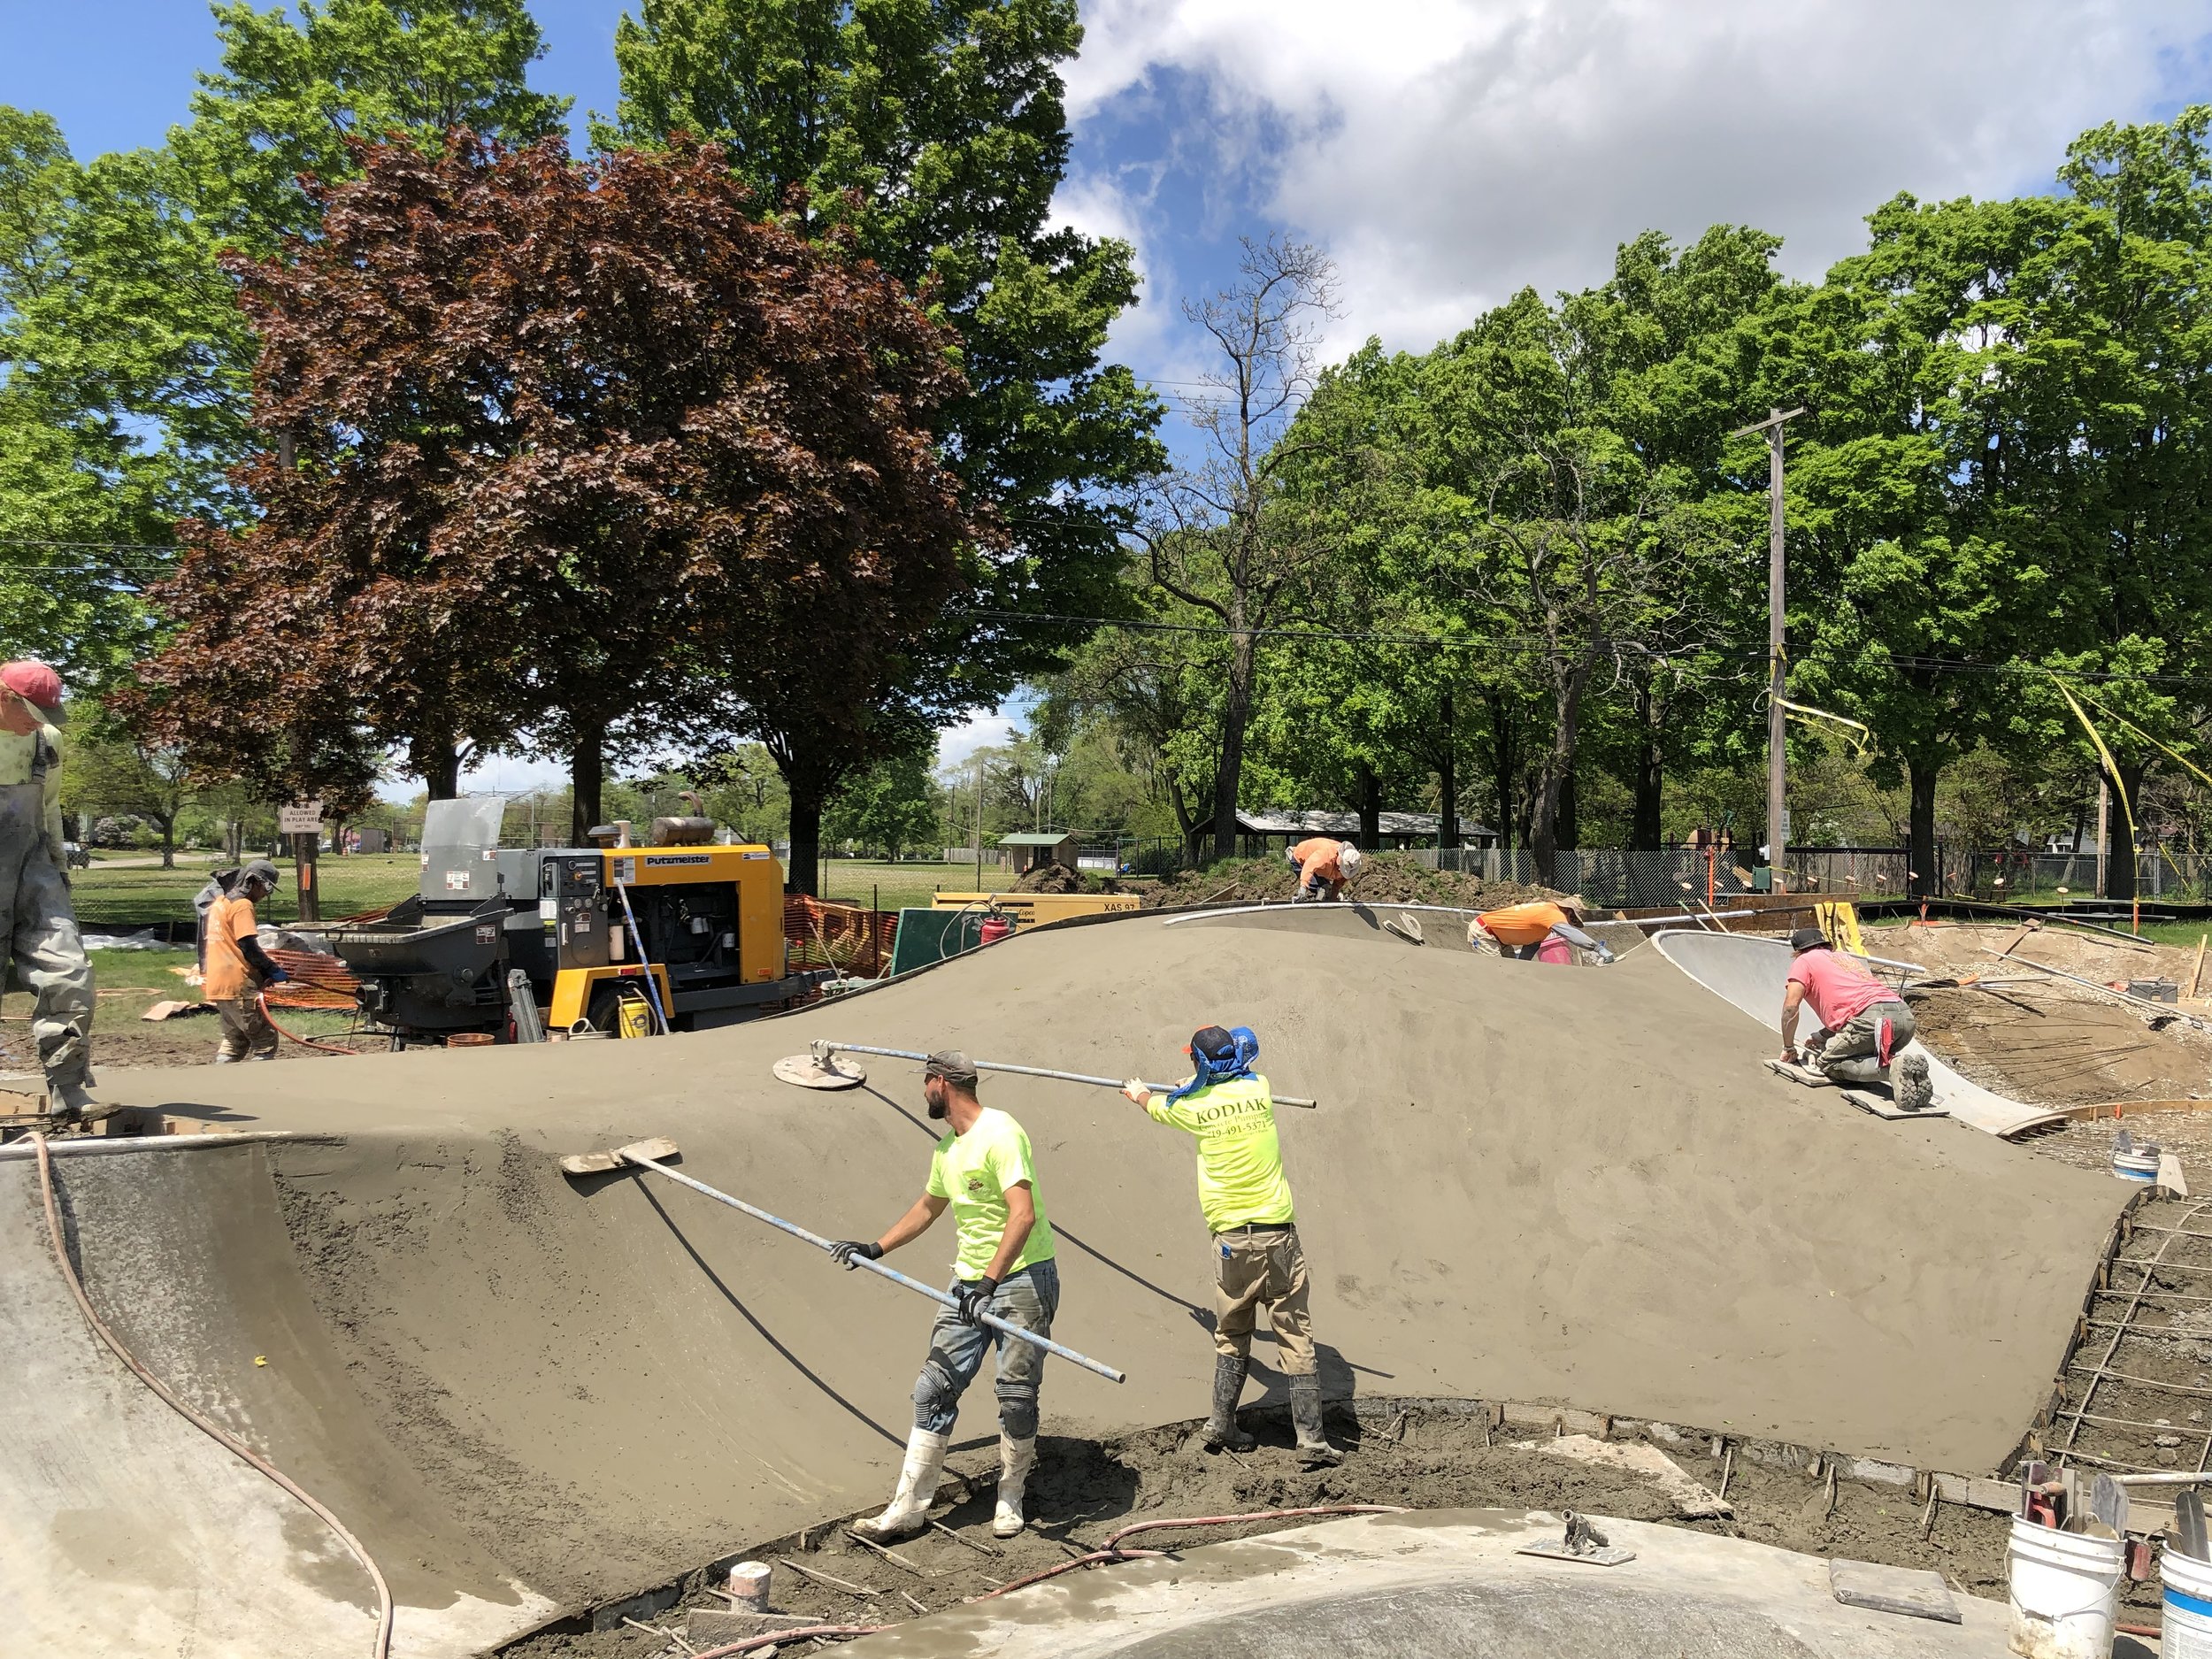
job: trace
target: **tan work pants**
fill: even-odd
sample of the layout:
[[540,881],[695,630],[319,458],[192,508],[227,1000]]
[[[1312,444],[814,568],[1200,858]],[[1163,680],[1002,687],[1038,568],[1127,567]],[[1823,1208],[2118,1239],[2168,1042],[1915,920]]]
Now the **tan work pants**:
[[1308,1307],[1309,1277],[1295,1226],[1238,1228],[1212,1236],[1217,1277],[1217,1351],[1222,1357],[1248,1359],[1258,1305],[1266,1303],[1277,1342],[1279,1368],[1286,1377],[1314,1373],[1316,1361]]
[[227,1064],[247,1060],[267,1060],[274,1058],[280,1038],[255,996],[216,1000],[221,1031],[217,1064]]

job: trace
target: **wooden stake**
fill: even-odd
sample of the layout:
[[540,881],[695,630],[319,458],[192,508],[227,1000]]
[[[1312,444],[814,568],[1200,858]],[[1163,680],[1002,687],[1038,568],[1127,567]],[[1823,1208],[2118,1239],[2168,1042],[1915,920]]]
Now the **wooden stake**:
[[971,1539],[939,1522],[932,1521],[930,1526],[959,1544],[990,1557],[1002,1557],[1004,1552],[998,1548]]
[[871,1599],[878,1598],[882,1594],[879,1590],[855,1584],[818,1571],[788,1557],[778,1556],[778,1562],[810,1579],[846,1593]]
[[867,1549],[918,1576],[926,1578],[933,1578],[936,1575],[894,1550],[869,1540],[849,1529],[847,1536]]
[[2198,996],[2208,941],[2212,941],[2212,933],[2201,935],[2195,956],[2188,996],[2193,1000]]

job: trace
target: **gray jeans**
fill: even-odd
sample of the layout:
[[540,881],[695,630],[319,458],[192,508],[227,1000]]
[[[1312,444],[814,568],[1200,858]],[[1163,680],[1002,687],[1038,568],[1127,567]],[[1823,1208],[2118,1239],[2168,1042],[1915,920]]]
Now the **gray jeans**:
[[[1042,1349],[987,1327],[965,1324],[953,1309],[942,1309],[932,1330],[930,1349],[914,1389],[916,1427],[930,1433],[949,1433],[956,1423],[960,1399],[979,1371],[985,1354],[995,1346],[997,1353],[996,1391],[1002,1430],[1010,1439],[1028,1440],[1037,1434]],[[1056,1261],[1048,1258],[1014,1273],[998,1286],[984,1310],[1010,1324],[1048,1337],[1061,1293]],[[956,1295],[963,1282],[956,1279],[948,1288]]]
[[1885,999],[1871,1004],[1835,1031],[1814,1033],[1815,1042],[1807,1044],[1807,1062],[1823,1071],[1832,1071],[1842,1062],[1879,1058],[1879,1025],[1885,1019],[1891,1024],[1891,1056],[1901,1051],[1915,1037],[1917,1024],[1910,1006],[1901,1000]]
[[95,1003],[92,971],[74,919],[68,887],[40,841],[33,839],[36,826],[0,823],[0,984],[11,962],[18,982],[35,998],[31,1029],[40,1063],[52,1086],[90,1083],[90,1030]]

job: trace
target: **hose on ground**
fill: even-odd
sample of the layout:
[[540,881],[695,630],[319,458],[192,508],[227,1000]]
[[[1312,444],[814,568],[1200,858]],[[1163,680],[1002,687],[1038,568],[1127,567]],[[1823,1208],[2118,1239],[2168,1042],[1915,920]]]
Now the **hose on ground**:
[[293,1033],[278,1022],[270,1012],[265,990],[256,994],[262,1013],[273,1028],[282,1036],[297,1044],[330,1054],[358,1057],[359,1051],[317,1041]]
[[1142,1532],[1337,1515],[1410,1513],[1407,1506],[1354,1504],[1317,1506],[1210,1517],[1148,1521],[1122,1528],[1110,1535],[1100,1548],[1083,1556],[1073,1558],[970,1599],[971,1602],[987,1601],[1081,1568],[1122,1561],[1160,1558],[1166,1551],[1125,1549],[1122,1540]]
[[380,1602],[373,1648],[373,1659],[388,1659],[393,1630],[395,1605],[387,1581],[365,1546],[327,1508],[260,1455],[181,1399],[134,1357],[95,1311],[70,1259],[58,1208],[50,1153],[45,1134],[35,1133],[29,1137],[34,1145],[48,1231],[58,1268],[84,1320],[105,1346],[160,1399],[200,1430],[290,1495],[322,1521],[358,1561],[373,1584]]

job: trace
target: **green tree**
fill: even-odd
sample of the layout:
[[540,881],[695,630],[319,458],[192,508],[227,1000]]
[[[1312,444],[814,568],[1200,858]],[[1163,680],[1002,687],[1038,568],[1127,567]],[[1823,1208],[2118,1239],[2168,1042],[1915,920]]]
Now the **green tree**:
[[807,235],[838,238],[926,296],[933,315],[956,333],[966,389],[936,413],[933,428],[973,507],[1000,531],[969,549],[962,585],[936,628],[872,687],[875,718],[823,724],[811,700],[747,692],[748,727],[785,765],[793,796],[795,845],[813,836],[813,817],[844,777],[971,709],[995,704],[1019,679],[1058,667],[1072,636],[1054,617],[1101,615],[1118,601],[1119,535],[1128,521],[1112,501],[1161,464],[1157,403],[1123,367],[1102,363],[1109,326],[1137,296],[1131,249],[1050,225],[1050,205],[1069,156],[1060,69],[1082,38],[1071,0],[645,0],[617,29],[622,93],[614,121],[594,126],[597,143],[653,145],[683,133],[720,143],[764,212],[782,212]]
[[[73,724],[64,749],[61,800],[65,813],[79,818],[131,815],[150,824],[158,834],[163,868],[173,868],[180,824],[201,798],[202,781],[180,749],[155,748],[140,741],[112,718],[81,718]],[[81,701],[76,706],[81,712],[90,712],[96,706]]]
[[542,46],[522,0],[306,0],[289,12],[234,0],[213,7],[221,66],[201,75],[189,123],[173,129],[166,146],[74,162],[50,118],[0,108],[0,611],[19,621],[18,649],[42,649],[94,680],[107,678],[150,643],[138,590],[165,572],[178,518],[240,524],[251,511],[227,476],[251,452],[250,376],[257,346],[221,260],[226,250],[272,254],[287,236],[313,234],[319,212],[301,175],[333,181],[353,174],[347,137],[396,131],[434,149],[454,124],[520,142],[558,129],[568,102],[529,93],[522,76]]
[[829,839],[880,849],[895,862],[911,846],[926,842],[936,832],[940,814],[930,776],[931,757],[926,751],[915,750],[879,762],[846,781],[824,812],[824,832]]

